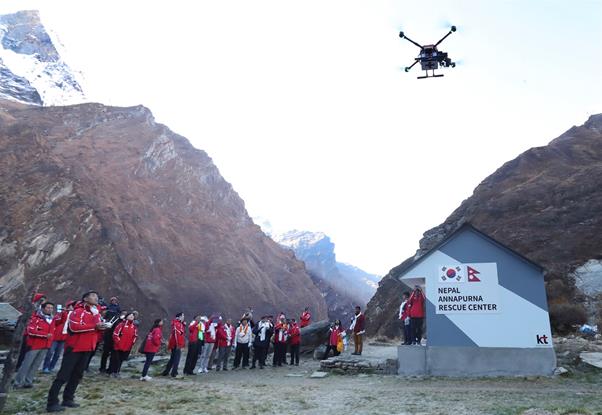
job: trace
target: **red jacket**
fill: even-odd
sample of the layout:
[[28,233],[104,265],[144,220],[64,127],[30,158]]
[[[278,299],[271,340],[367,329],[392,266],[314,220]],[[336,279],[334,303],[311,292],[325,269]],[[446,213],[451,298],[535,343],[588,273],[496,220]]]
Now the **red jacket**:
[[162,327],[155,327],[146,337],[144,349],[144,353],[157,353],[160,348],[162,340]]
[[174,348],[183,348],[185,345],[185,327],[183,322],[177,319],[173,319],[171,323],[171,330],[168,345],[168,350],[172,350]]
[[299,326],[296,324],[292,324],[288,331],[288,335],[291,347],[292,346],[299,345],[301,341],[301,337],[300,330]]
[[274,331],[274,343],[285,343],[287,342],[288,332],[288,325],[286,324],[279,323],[275,326]]
[[54,330],[53,341],[65,341],[67,337],[67,333],[63,334],[64,325],[65,325],[69,311],[64,310],[54,316],[54,326],[55,324]]
[[365,330],[365,317],[363,313],[358,314],[360,315],[355,317],[355,324],[353,330],[353,332],[357,334],[358,333]]
[[[50,319],[50,323],[44,318],[38,314],[32,316],[27,327],[26,333],[27,335],[27,345],[32,350],[48,349],[52,344],[53,339],[52,335],[54,331],[54,319]],[[47,334],[51,334],[50,338]]]
[[411,295],[408,301],[409,309],[409,318],[424,318],[425,314],[424,310],[425,306],[425,297],[423,293],[417,294],[415,290]]
[[307,311],[305,312],[303,312],[300,318],[300,326],[301,328],[305,327],[309,325],[311,320],[311,313]]
[[131,350],[137,338],[137,328],[133,321],[124,320],[119,323],[113,332],[113,338],[114,350],[119,351],[123,351],[127,352]]
[[189,324],[188,329],[189,334],[188,339],[189,343],[198,342],[199,338],[198,339],[198,334],[199,330],[198,323],[195,319]]
[[217,330],[219,326],[219,322],[218,325],[214,325],[213,321],[211,318],[205,325],[205,343],[215,343],[216,341]]
[[218,324],[217,329],[217,334],[216,339],[217,347],[225,347],[232,346],[234,339],[235,333],[235,329],[233,325],[228,326],[224,324]]
[[343,328],[340,326],[336,327],[336,326],[330,329],[329,341],[329,345],[333,346],[337,346],[339,340],[340,334],[344,332]]
[[78,303],[70,315],[67,323],[69,332],[66,342],[66,347],[71,347],[73,352],[85,352],[94,351],[96,347],[98,339],[96,325],[101,322],[101,317],[99,313],[93,313],[88,305],[84,303]]

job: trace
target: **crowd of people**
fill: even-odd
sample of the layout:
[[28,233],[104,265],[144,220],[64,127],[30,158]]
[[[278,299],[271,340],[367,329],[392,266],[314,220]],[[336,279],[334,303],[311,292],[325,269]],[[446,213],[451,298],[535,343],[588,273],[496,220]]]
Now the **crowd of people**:
[[[75,392],[96,351],[102,346],[99,371],[113,378],[119,378],[123,363],[127,360],[139,336],[138,312],[131,310],[125,311],[121,309],[118,298],[112,297],[106,304],[94,290],[84,293],[80,301],[69,301],[62,307],[51,302],[42,294],[35,294],[33,298],[34,311],[28,321],[13,383],[14,388],[32,388],[35,375],[41,365],[43,373],[52,373],[63,353],[60,367],[48,393],[47,412],[57,412],[80,406],[75,401]],[[233,369],[265,369],[270,345],[273,345],[272,366],[299,365],[301,338],[301,328],[309,326],[312,316],[307,307],[300,316],[299,322],[294,318],[289,318],[282,312],[275,318],[270,315],[263,315],[258,321],[254,320],[253,311],[250,307],[236,322],[216,314],[210,316],[198,315],[187,323],[183,312],[176,314],[170,325],[169,333],[164,341],[163,320],[157,319],[141,342],[138,351],[146,356],[140,379],[145,382],[153,379],[147,374],[155,356],[166,342],[169,360],[161,372],[162,376],[178,377],[182,349],[188,348],[182,374],[191,376],[205,374],[212,370],[219,371],[228,371],[229,356],[234,353]],[[346,342],[346,332],[338,319],[330,328],[326,357],[333,351],[336,356],[341,352]],[[352,354],[361,355],[365,321],[359,306],[356,311],[349,329],[354,335],[355,350]],[[61,402],[58,397],[64,385]]]

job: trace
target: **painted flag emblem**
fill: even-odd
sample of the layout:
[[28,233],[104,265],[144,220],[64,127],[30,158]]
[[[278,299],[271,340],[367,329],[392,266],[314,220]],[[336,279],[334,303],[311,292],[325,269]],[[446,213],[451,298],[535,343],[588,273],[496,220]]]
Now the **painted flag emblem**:
[[440,276],[440,282],[464,282],[463,274],[460,266],[450,267],[443,266],[441,269],[442,272]]
[[467,276],[468,282],[481,282],[481,281],[477,276],[477,274],[480,274],[480,272],[473,268],[469,266],[467,266]]

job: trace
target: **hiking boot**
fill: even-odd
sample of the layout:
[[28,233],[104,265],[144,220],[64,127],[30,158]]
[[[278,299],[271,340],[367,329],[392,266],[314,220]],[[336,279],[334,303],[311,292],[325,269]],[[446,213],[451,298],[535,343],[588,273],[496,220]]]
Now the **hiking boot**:
[[62,406],[58,404],[53,404],[55,405],[50,405],[46,407],[46,411],[49,412],[60,412],[65,411],[65,408]]
[[61,404],[62,407],[76,408],[80,406],[79,404],[78,404],[73,401],[63,401]]

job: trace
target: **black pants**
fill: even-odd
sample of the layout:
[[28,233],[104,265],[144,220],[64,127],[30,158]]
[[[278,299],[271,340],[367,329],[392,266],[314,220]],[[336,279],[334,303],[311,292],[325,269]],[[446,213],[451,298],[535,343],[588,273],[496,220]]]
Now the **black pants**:
[[286,363],[286,343],[274,343],[274,354],[273,365],[276,366],[280,366],[283,364],[281,363]]
[[64,354],[60,369],[55,379],[52,384],[48,394],[48,407],[59,404],[58,396],[63,385],[67,382],[63,394],[63,401],[73,401],[75,392],[80,381],[81,380],[91,352],[73,352],[72,348],[68,347]]
[[291,365],[295,364],[298,365],[299,363],[299,357],[300,345],[290,345],[290,363]]
[[113,350],[112,345],[106,344],[106,341],[103,347],[103,352],[101,356],[100,366],[99,371],[104,373],[107,369],[107,362],[110,362],[110,358],[112,350]]
[[142,373],[142,377],[145,377],[148,373],[148,371],[151,365],[153,359],[155,355],[155,353],[145,353],[146,357],[146,360],[143,369]]
[[249,343],[237,343],[235,353],[235,357],[233,367],[238,368],[241,362],[242,357],[242,367],[249,367]]
[[423,318],[411,318],[411,323],[412,337],[411,335],[412,344],[421,344],[422,334]]
[[87,371],[89,369],[89,365],[90,365],[92,359],[96,353],[99,347],[99,345],[98,343],[94,351],[90,353],[90,355],[87,363],[86,366],[85,370]]
[[252,367],[255,367],[256,363],[257,361],[262,369],[265,365],[265,363],[267,356],[268,349],[267,346],[261,346],[255,345],[253,348],[253,354]]
[[166,367],[162,373],[163,376],[167,376],[171,372],[171,376],[175,378],[178,374],[178,368],[180,360],[181,354],[181,349],[176,347],[171,350],[171,355]]
[[336,356],[337,356],[340,354],[337,349],[337,346],[335,345],[331,345],[329,344],[326,349],[325,356],[324,354],[324,359],[326,359],[329,357],[330,351],[331,350],[333,351],[333,355]]
[[184,374],[190,374],[190,375],[194,374],[194,370],[198,360],[199,355],[201,348],[201,343],[197,341],[198,342],[190,342],[188,346],[188,351],[185,363]]
[[123,362],[126,361],[129,356],[130,352],[128,351],[123,351],[113,350],[111,353],[111,358],[108,370],[108,374],[115,373],[119,373]]
[[411,329],[411,325],[409,324],[405,324],[403,325],[404,337],[404,345],[410,345],[411,343],[412,336]]

